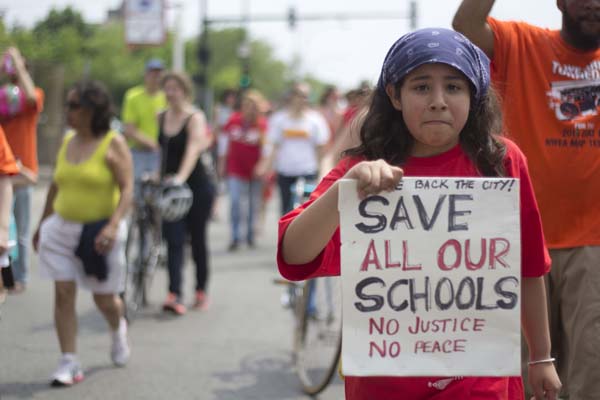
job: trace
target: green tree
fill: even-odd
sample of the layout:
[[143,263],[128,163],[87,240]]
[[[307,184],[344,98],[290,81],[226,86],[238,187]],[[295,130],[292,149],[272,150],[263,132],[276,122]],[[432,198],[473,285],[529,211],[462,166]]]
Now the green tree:
[[[61,10],[52,9],[44,19],[40,21],[31,29],[15,26],[8,29],[0,18],[0,49],[15,44],[32,64],[41,67],[33,69],[44,71],[51,65],[63,65],[65,70],[65,83],[67,87],[76,81],[84,77],[101,80],[107,85],[116,103],[120,105],[124,93],[127,89],[142,82],[144,62],[151,57],[158,57],[170,63],[173,45],[172,35],[168,35],[166,42],[162,46],[150,47],[128,48],[124,41],[124,29],[123,22],[115,21],[99,25],[88,24],[79,12],[68,6]],[[207,38],[210,55],[207,72],[207,84],[218,97],[225,88],[238,88],[243,72],[239,49],[245,39],[245,31],[239,27],[230,29],[209,30]],[[279,98],[289,85],[293,77],[292,69],[282,61],[277,60],[270,45],[260,40],[253,40],[250,44],[249,61],[250,86],[261,91],[269,98]],[[186,41],[186,71],[193,76],[197,75],[201,70],[198,59],[198,38]],[[313,85],[319,86],[318,79],[314,79]]]

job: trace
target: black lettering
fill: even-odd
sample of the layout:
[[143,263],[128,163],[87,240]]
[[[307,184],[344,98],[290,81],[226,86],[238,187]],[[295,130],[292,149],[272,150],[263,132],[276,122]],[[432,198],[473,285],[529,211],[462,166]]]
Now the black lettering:
[[515,288],[518,288],[519,281],[516,277],[512,276],[508,276],[498,280],[494,286],[494,289],[497,294],[503,297],[508,300],[497,300],[497,306],[502,309],[512,309],[516,306],[518,298],[518,294],[513,291],[507,291],[503,289],[503,285],[508,282],[512,282]]
[[448,226],[448,232],[459,231],[468,231],[468,223],[457,224],[456,219],[457,216],[468,215],[472,214],[470,210],[456,210],[456,202],[459,201],[474,200],[472,195],[459,194],[461,195],[451,194],[449,197],[449,203]]
[[[435,303],[439,310],[445,310],[449,309],[452,305],[454,301],[454,288],[452,282],[449,278],[445,277],[438,282],[436,287],[435,296]],[[443,302],[442,298],[442,290],[446,285],[449,290],[449,302]]]
[[440,195],[439,197],[432,216],[430,220],[424,205],[418,195],[413,195],[413,199],[417,208],[421,224],[424,230],[429,231],[433,226],[439,214],[444,201],[447,195]]
[[367,218],[373,218],[377,220],[377,225],[367,225],[364,223],[360,223],[355,225],[357,229],[364,233],[376,233],[380,232],[384,230],[387,224],[387,220],[385,215],[380,213],[370,213],[366,211],[367,205],[371,202],[380,202],[385,206],[389,205],[389,201],[384,197],[376,195],[365,198],[365,199],[360,202],[359,207],[359,213],[362,217]]
[[[457,308],[461,310],[465,310],[470,308],[474,305],[475,301],[475,284],[471,277],[467,277],[460,281],[456,294],[456,304]],[[463,302],[463,292],[466,286],[471,293],[467,293],[468,297],[468,301]]]
[[390,229],[395,230],[398,223],[403,222],[407,229],[414,229],[412,222],[404,204],[404,198],[401,196],[396,206],[394,213],[394,215],[391,220],[390,225]]
[[430,294],[429,296],[430,289],[430,285],[429,283],[430,279],[427,275],[424,280],[425,280],[425,288],[423,293],[416,292],[415,287],[415,280],[410,278],[409,287],[411,302],[410,301],[411,306],[411,311],[416,314],[416,301],[420,299],[424,299],[425,303],[425,310],[428,311],[430,310]]
[[490,305],[486,305],[482,304],[483,293],[484,287],[484,277],[478,277],[477,280],[477,292],[476,309],[479,310],[489,310],[498,308],[496,304],[496,306]]
[[367,312],[378,311],[383,307],[384,303],[384,297],[377,295],[370,295],[363,293],[364,289],[368,286],[372,284],[378,283],[381,287],[385,287],[385,283],[382,279],[375,277],[369,277],[360,281],[357,285],[355,289],[355,293],[358,298],[365,301],[371,301],[375,304],[367,306],[359,302],[355,302],[354,304],[357,309],[362,312]]
[[388,292],[387,299],[389,306],[395,311],[402,311],[408,307],[408,301],[404,300],[403,302],[398,305],[396,305],[393,301],[393,293],[395,288],[401,285],[408,285],[409,281],[406,279],[401,279],[396,281],[395,281],[390,288]]

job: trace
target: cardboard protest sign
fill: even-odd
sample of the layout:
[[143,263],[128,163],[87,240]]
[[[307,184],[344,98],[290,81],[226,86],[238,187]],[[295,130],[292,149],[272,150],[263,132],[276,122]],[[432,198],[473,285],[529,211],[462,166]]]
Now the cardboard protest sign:
[[521,265],[519,195],[519,180],[496,178],[404,178],[395,191],[358,199],[355,180],[340,180],[341,273],[343,290],[343,339],[342,360],[343,374],[356,376],[520,376],[520,299]]

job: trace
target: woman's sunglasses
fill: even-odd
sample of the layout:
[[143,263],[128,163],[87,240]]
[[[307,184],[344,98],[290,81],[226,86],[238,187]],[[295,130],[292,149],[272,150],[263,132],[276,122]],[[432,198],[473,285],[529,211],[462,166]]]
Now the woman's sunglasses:
[[66,102],[65,103],[65,108],[71,110],[76,110],[80,108],[82,104],[76,101],[68,101]]

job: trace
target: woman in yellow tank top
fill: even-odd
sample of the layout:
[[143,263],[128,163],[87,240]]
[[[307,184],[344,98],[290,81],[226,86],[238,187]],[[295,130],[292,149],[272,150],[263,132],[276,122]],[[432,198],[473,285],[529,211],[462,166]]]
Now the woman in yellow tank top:
[[74,129],[66,135],[58,154],[53,181],[49,189],[42,218],[34,236],[34,247],[39,253],[39,265],[41,274],[55,281],[55,326],[62,354],[58,367],[51,379],[52,386],[68,386],[83,380],[83,373],[76,356],[76,342],[77,320],[75,309],[76,288],[81,285],[92,292],[95,303],[107,321],[112,331],[111,357],[115,365],[124,366],[130,355],[123,305],[118,294],[123,290],[125,269],[124,256],[124,242],[126,231],[124,219],[131,202],[133,185],[131,153],[122,136],[109,129],[112,112],[110,97],[103,85],[97,82],[79,82],[68,92],[66,106],[67,122]]

